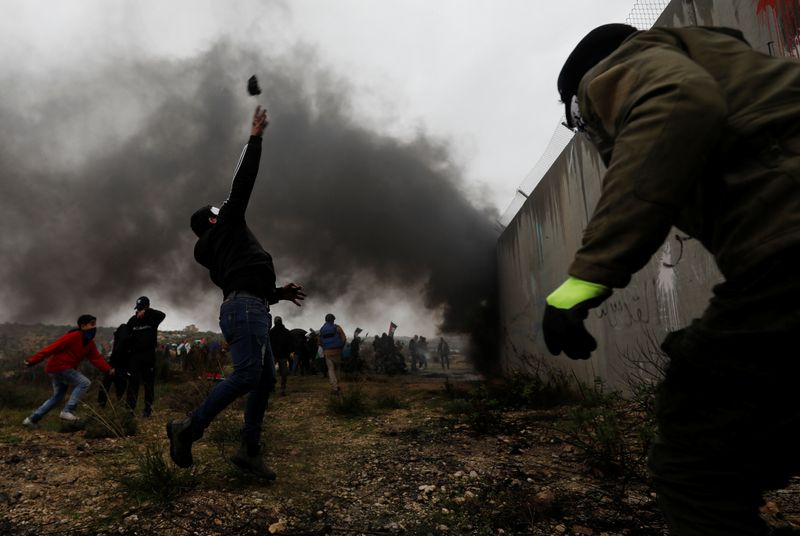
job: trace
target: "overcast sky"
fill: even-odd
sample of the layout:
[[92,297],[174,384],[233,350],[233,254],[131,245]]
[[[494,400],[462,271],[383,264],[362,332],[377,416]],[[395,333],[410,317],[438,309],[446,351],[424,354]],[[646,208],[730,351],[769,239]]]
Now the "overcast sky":
[[[54,172],[52,165],[79,166],[103,157],[106,142],[125,139],[143,119],[148,98],[126,100],[121,93],[138,91],[135,77],[109,81],[116,95],[105,95],[95,87],[87,87],[85,100],[70,91],[68,100],[60,101],[63,81],[79,79],[86,84],[103,84],[93,73],[114,72],[110,64],[171,66],[200,57],[222,41],[236,50],[251,50],[263,56],[291,58],[293,69],[302,69],[305,61],[347,82],[352,115],[379,135],[408,142],[422,135],[446,145],[450,161],[461,175],[457,188],[480,210],[502,212],[513,198],[514,191],[539,158],[558,124],[561,112],[554,84],[562,63],[576,42],[591,28],[609,22],[624,22],[634,0],[482,0],[382,0],[220,1],[202,0],[157,2],[92,0],[62,0],[57,2],[0,0],[3,16],[0,20],[0,57],[6,112],[26,124],[26,137],[40,137],[42,153],[25,155],[28,165]],[[311,303],[301,313],[284,304],[275,309],[302,327],[318,326],[324,313],[340,305],[350,313],[347,323],[358,323],[373,332],[385,330],[388,317],[409,331],[436,331],[430,326],[442,313],[422,310],[422,302],[405,288],[387,290],[380,303],[393,303],[389,314],[376,314],[375,305],[365,305],[366,319],[351,311],[353,304]],[[159,299],[157,283],[149,289],[131,289],[129,303],[100,307],[107,315],[100,323],[111,326],[128,318],[137,294],[150,292],[153,303],[171,311],[165,327],[178,329],[191,322],[215,330],[214,313],[196,314],[196,308]],[[72,322],[71,307],[57,306],[40,318],[19,318],[13,281],[6,277],[0,288],[0,320]],[[18,195],[38,196],[35,187],[25,194],[18,182],[26,179],[0,169],[0,188],[19,188]],[[81,136],[65,135],[58,127],[64,116],[75,122],[75,115],[81,115]],[[215,81],[240,92],[243,106],[256,103],[244,94],[245,78]],[[18,134],[3,120],[0,129],[7,151],[12,154]],[[20,244],[8,238],[0,243],[4,260],[15,259]],[[204,310],[213,310],[220,299],[216,291],[196,300]],[[235,156],[221,151],[219,157],[228,168]],[[274,107],[267,91],[260,101]],[[265,144],[280,125],[272,123]],[[191,244],[178,254],[191,258]],[[256,63],[251,69],[268,84]],[[247,115],[235,119],[246,127]],[[304,271],[288,267],[292,276]],[[81,285],[72,279],[63,284]]]

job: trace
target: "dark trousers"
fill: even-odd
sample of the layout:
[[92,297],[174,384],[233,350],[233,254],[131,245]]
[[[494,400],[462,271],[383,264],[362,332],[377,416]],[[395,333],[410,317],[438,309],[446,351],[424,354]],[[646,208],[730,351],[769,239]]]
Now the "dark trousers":
[[240,434],[251,456],[258,452],[264,417],[270,393],[275,387],[275,368],[268,335],[271,322],[271,317],[263,301],[247,297],[237,297],[224,301],[220,309],[220,328],[228,344],[234,371],[214,387],[204,402],[192,412],[192,437],[198,440],[216,416],[242,395],[248,395],[244,413],[244,425]]
[[149,354],[133,354],[130,359],[129,370],[130,375],[128,381],[126,397],[126,401],[130,410],[134,411],[137,405],[139,388],[140,384],[144,386],[144,414],[149,415],[152,411],[154,399],[155,369],[155,356],[153,352]]
[[651,450],[648,463],[661,508],[670,524],[672,536],[759,536],[767,534],[767,528],[759,516],[763,492],[786,486],[790,477],[800,472],[800,353],[797,348],[797,338],[800,333],[800,265],[793,252],[764,264],[739,281],[723,283],[714,288],[714,296],[702,317],[683,330],[668,335],[662,347],[671,359],[665,377],[657,392],[656,413],[660,434]]
[[112,364],[115,369],[115,375],[113,376],[106,374],[103,379],[101,388],[99,389],[98,396],[98,403],[101,407],[105,407],[113,385],[117,400],[121,400],[125,394],[128,382],[128,373],[126,369],[122,367],[116,366]]
[[287,380],[289,372],[290,366],[290,362],[289,355],[284,355],[280,356],[273,356],[277,362],[280,379],[280,383],[281,391],[285,393],[287,385]]

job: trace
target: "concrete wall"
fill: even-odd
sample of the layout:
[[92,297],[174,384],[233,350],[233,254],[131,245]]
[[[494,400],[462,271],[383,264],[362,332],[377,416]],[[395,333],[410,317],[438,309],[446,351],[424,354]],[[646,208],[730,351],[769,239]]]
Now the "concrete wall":
[[798,48],[798,35],[800,31],[800,3],[796,0],[776,0],[769,2],[757,0],[672,0],[655,25],[673,27],[696,25],[733,27],[741,30],[753,48],[767,54],[778,56],[800,57],[800,48]]
[[[580,136],[576,136],[548,171],[498,240],[499,301],[501,317],[501,357],[504,370],[536,370],[542,363],[573,372],[585,382],[601,376],[609,385],[625,390],[630,375],[639,376],[652,370],[651,357],[664,334],[686,325],[705,308],[712,286],[721,279],[713,260],[701,246],[675,229],[646,267],[636,274],[627,289],[615,291],[612,297],[591,313],[586,326],[598,341],[598,349],[589,361],[575,362],[563,356],[551,357],[547,350],[540,330],[546,296],[564,280],[573,255],[580,243],[582,232],[599,197],[605,167],[591,145]],[[756,13],[758,0],[673,0],[656,24],[660,26],[713,25],[740,28],[754,47],[766,53],[793,55],[795,51],[791,46],[778,45],[781,29],[769,24],[771,13]]]

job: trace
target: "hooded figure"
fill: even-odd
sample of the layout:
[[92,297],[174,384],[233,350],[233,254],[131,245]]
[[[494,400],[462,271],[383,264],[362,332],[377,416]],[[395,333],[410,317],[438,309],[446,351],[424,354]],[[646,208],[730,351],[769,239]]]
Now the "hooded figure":
[[590,32],[568,57],[557,82],[570,127],[587,135],[607,165],[599,200],[568,272],[567,280],[547,297],[542,327],[546,346],[555,356],[562,352],[572,359],[588,359],[597,345],[582,323],[590,309],[602,303],[616,288],[623,288],[661,246],[673,226],[699,241],[713,257],[725,281],[717,286],[704,314],[687,328],[668,335],[662,347],[671,360],[657,394],[656,414],[660,433],[647,459],[660,504],[675,535],[752,535],[768,533],[759,512],[763,491],[784,486],[800,468],[800,391],[796,387],[800,361],[785,350],[794,347],[800,324],[800,114],[800,65],[793,60],[768,56],[752,49],[736,29],[694,27],[640,31],[625,25],[605,25]]
[[275,384],[273,361],[269,343],[270,305],[282,300],[290,301],[299,306],[305,295],[301,287],[292,283],[276,288],[276,278],[272,259],[246,224],[246,212],[259,170],[263,133],[268,123],[266,110],[258,106],[253,114],[249,139],[240,157],[228,197],[219,209],[208,205],[199,209],[191,216],[190,225],[198,239],[195,245],[195,259],[209,271],[210,278],[221,290],[223,302],[220,308],[220,328],[229,346],[234,371],[215,387],[201,405],[193,410],[188,418],[167,423],[171,459],[181,468],[193,465],[192,444],[199,439],[215,417],[239,397],[247,395],[240,446],[230,460],[240,468],[266,480],[273,480],[277,475],[265,464],[260,443],[263,420],[270,392]]

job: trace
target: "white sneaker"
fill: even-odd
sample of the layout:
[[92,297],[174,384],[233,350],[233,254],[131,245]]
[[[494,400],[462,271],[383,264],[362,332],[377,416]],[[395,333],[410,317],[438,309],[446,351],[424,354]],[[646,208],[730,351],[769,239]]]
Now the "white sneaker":
[[37,428],[40,426],[29,417],[27,417],[22,422],[23,426],[30,428]]
[[78,418],[73,412],[64,410],[60,413],[59,417],[64,420],[69,421],[76,421],[79,419]]

